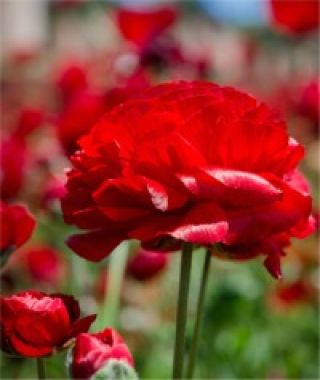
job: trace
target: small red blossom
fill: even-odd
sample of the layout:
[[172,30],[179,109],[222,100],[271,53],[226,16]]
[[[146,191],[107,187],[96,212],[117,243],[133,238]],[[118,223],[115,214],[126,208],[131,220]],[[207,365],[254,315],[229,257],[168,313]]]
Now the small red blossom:
[[75,96],[88,88],[88,74],[86,68],[83,64],[76,62],[69,62],[63,66],[56,75],[56,81],[55,85],[58,91],[58,95],[59,95],[63,103],[67,103],[72,100]]
[[152,278],[163,271],[168,265],[169,257],[166,253],[154,251],[149,251],[144,249],[140,249],[128,262],[127,269],[127,274],[132,277],[140,281],[144,281]]
[[298,112],[309,120],[310,120],[316,131],[319,127],[320,97],[320,80],[314,79],[316,80],[312,80],[308,83],[301,89],[300,94],[297,100],[296,104],[296,108]]
[[132,367],[134,366],[133,360],[130,352],[122,337],[114,330],[110,328],[107,328],[99,333],[87,334],[80,334],[76,339],[75,347],[73,348],[72,359],[70,370],[72,378],[77,379],[88,379],[106,364],[109,360],[114,359],[125,362]]
[[51,284],[55,285],[61,280],[64,272],[65,267],[65,263],[60,253],[52,248],[44,246],[33,246],[26,250],[22,255],[27,271],[30,275],[33,280],[37,282]]
[[222,87],[206,82],[174,82],[153,87],[144,91],[138,100],[127,101],[104,116],[79,143],[81,150],[71,158],[74,168],[68,172],[67,191],[62,204],[65,221],[87,232],[69,238],[67,244],[79,255],[92,261],[98,261],[104,258],[122,241],[128,239],[140,240],[145,248],[156,249],[185,242],[206,246],[217,244],[236,245],[259,244],[274,236],[289,232],[291,236],[302,237],[300,229],[309,219],[312,201],[309,193],[304,185],[293,179],[293,172],[303,156],[303,148],[287,134],[286,124],[265,105],[248,95],[228,87]]
[[24,205],[18,204],[8,205],[2,202],[0,204],[0,243],[1,259],[6,260],[8,254],[15,250],[24,244],[31,236],[36,224],[36,222],[33,216]]
[[154,9],[144,10],[120,9],[117,14],[117,18],[119,29],[125,39],[141,47],[148,44],[165,31],[169,27],[173,24],[177,16],[177,11],[172,7],[163,7]]
[[303,304],[316,302],[317,296],[317,292],[311,282],[306,279],[300,278],[293,282],[287,284],[285,283],[280,283],[268,296],[267,300],[272,309],[273,310],[282,311],[286,311],[289,309]]
[[40,357],[50,355],[67,345],[70,340],[79,334],[87,331],[95,318],[95,314],[80,319],[80,311],[78,302],[71,296],[55,294],[49,295],[31,290],[15,294],[9,297],[1,297],[1,317],[0,321],[1,337],[1,349],[6,352],[12,354],[25,357]]
[[1,197],[3,200],[7,200],[14,199],[19,194],[22,189],[24,183],[25,173],[27,165],[27,147],[24,141],[14,136],[10,137],[0,143],[0,172],[1,174],[0,179]]
[[312,31],[318,28],[319,24],[319,0],[271,0],[271,8],[273,20],[274,24],[280,29],[288,33],[298,34],[307,32]]
[[30,107],[25,107],[21,109],[19,113],[16,127],[14,133],[15,137],[22,139],[26,137],[35,130],[45,121],[45,113],[43,109],[39,107],[32,107],[28,106]]

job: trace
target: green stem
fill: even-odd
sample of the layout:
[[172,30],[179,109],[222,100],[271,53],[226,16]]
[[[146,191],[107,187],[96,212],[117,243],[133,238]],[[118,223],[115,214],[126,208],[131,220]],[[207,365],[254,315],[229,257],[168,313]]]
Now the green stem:
[[105,286],[105,291],[104,300],[99,314],[100,318],[96,321],[96,327],[99,329],[105,328],[107,326],[111,326],[115,327],[115,325],[118,320],[118,315],[120,303],[120,297],[121,289],[127,261],[128,254],[130,249],[130,242],[125,243],[120,245],[112,254],[110,258],[110,262],[108,268],[107,278]]
[[72,278],[71,285],[72,289],[72,293],[75,297],[80,296],[83,294],[83,289],[86,288],[87,284],[86,283],[86,279],[88,278],[87,273],[87,265],[88,265],[86,261],[75,254],[73,253],[71,256],[71,264]]
[[203,318],[204,310],[204,304],[205,296],[208,280],[208,276],[210,265],[211,253],[209,249],[206,252],[205,258],[203,266],[202,276],[197,307],[196,315],[196,319],[193,333],[189,358],[186,374],[186,379],[192,379],[194,371],[197,350],[200,332],[201,324]]
[[183,372],[183,366],[185,346],[185,335],[187,316],[187,311],[188,299],[190,276],[192,261],[192,244],[184,243],[181,255],[180,275],[179,292],[177,309],[176,324],[175,349],[174,353],[173,370],[173,379],[181,379]]
[[37,369],[38,379],[46,379],[45,363],[45,359],[43,358],[37,358],[36,361],[37,365]]

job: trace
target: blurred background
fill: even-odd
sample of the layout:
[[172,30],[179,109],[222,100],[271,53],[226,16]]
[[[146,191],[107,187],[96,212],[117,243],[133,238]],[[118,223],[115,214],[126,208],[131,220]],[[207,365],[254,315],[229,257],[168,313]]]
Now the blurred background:
[[[319,172],[319,34],[319,4],[317,0],[197,0],[191,1],[129,0],[108,1],[82,0],[2,0],[0,4],[1,44],[1,140],[0,147],[2,200],[6,202],[26,202],[37,218],[38,226],[31,240],[11,257],[0,278],[2,294],[8,294],[27,289],[70,293],[77,297],[85,314],[101,310],[108,295],[109,258],[98,264],[89,263],[71,253],[63,242],[73,229],[63,223],[58,200],[64,193],[64,169],[70,166],[67,156],[77,150],[77,139],[87,131],[101,115],[150,85],[170,80],[207,80],[239,88],[266,102],[287,120],[290,134],[306,146],[305,158],[302,169],[309,181],[314,198],[314,215],[319,222],[318,176]],[[196,372],[197,378],[234,379],[319,379],[319,262],[316,233],[305,241],[293,241],[284,260],[283,280],[275,281],[265,271],[259,259],[243,264],[212,259],[206,309]],[[166,379],[170,377],[173,344],[176,297],[174,290],[178,285],[178,256],[142,252],[135,243],[130,246],[130,256],[124,278],[119,285],[121,296],[120,307],[111,313],[102,313],[94,328],[112,323],[126,339],[135,359],[137,371],[141,378]],[[21,359],[6,358],[1,356],[1,373],[4,378],[34,378],[34,363]],[[192,322],[197,298],[203,255],[196,252],[192,277],[189,320]],[[64,364],[65,352],[47,360],[49,378],[68,378]],[[187,339],[190,344],[192,324]]]

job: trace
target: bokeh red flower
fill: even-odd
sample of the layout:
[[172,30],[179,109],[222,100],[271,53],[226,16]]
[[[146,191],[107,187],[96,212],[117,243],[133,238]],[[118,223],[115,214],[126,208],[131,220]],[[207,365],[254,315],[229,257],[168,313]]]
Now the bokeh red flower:
[[123,8],[118,10],[116,15],[119,29],[124,38],[133,43],[141,47],[142,47],[148,44],[165,31],[169,27],[173,24],[177,16],[177,12],[175,8],[171,7],[162,7],[160,8],[139,10],[127,9]]
[[6,261],[8,255],[18,248],[22,246],[31,236],[36,224],[36,222],[33,216],[24,205],[20,204],[14,204],[10,205],[0,202],[0,241],[1,261]]
[[299,34],[315,30],[319,25],[319,0],[271,0],[271,8],[273,20],[274,23],[279,29],[289,33]]
[[71,376],[75,379],[88,379],[106,364],[109,360],[113,359],[124,362],[133,367],[134,365],[132,357],[130,352],[122,337],[114,330],[110,328],[107,328],[101,332],[90,334],[80,334],[76,339],[72,354],[72,361],[70,367]]
[[74,61],[69,61],[64,64],[57,72],[55,75],[55,81],[54,85],[58,93],[58,97],[63,104],[70,102],[75,96],[88,88],[88,71],[84,64]]
[[15,199],[19,194],[23,188],[27,166],[28,149],[24,140],[19,139],[14,136],[10,136],[10,137],[0,142],[0,163],[1,175],[0,179],[1,199],[8,200]]
[[133,238],[155,248],[166,246],[173,242],[187,242],[204,246],[220,243],[230,246],[264,241],[270,237],[289,231],[293,237],[297,235],[295,227],[307,222],[311,211],[311,198],[309,193],[288,179],[303,156],[303,148],[293,139],[288,136],[285,123],[265,105],[253,98],[232,88],[222,87],[206,82],[176,82],[157,86],[145,91],[140,100],[127,102],[102,118],[88,134],[80,140],[81,151],[72,157],[74,168],[68,172],[67,192],[62,202],[65,221],[87,232],[69,238],[68,245],[81,256],[93,261],[98,261],[105,257],[123,240]]
[[314,130],[318,132],[319,125],[320,95],[320,80],[314,78],[304,85],[298,93],[298,98],[296,102],[296,108],[299,113],[303,116],[307,118],[313,124]]
[[69,341],[80,333],[87,332],[91,324],[95,320],[95,315],[90,315],[80,319],[80,311],[78,302],[71,296],[59,294],[48,295],[44,293],[30,290],[12,295],[8,297],[1,297],[1,317],[0,321],[1,337],[1,349],[7,353],[25,357],[41,357],[50,355],[68,345]]
[[66,264],[60,252],[50,247],[42,245],[35,245],[37,246],[32,246],[25,250],[22,255],[25,267],[32,280],[37,283],[57,285],[63,277]]
[[127,274],[135,279],[139,281],[145,281],[153,278],[164,270],[167,266],[169,261],[169,256],[163,252],[151,251],[140,248],[134,256],[129,259],[127,266]]
[[273,311],[281,312],[285,312],[295,308],[304,304],[308,304],[316,303],[317,297],[317,291],[315,287],[310,280],[304,278],[300,278],[295,281],[287,283],[280,283],[276,288],[271,290],[268,295],[267,300],[268,304]]

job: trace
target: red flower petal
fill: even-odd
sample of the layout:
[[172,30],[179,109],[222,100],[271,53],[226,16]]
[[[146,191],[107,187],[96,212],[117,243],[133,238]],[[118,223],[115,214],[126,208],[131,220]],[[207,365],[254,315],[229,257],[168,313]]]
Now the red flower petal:
[[13,346],[16,352],[22,356],[27,357],[33,358],[34,357],[41,357],[46,356],[51,354],[53,350],[52,346],[42,346],[40,347],[29,344],[20,339],[16,336],[13,336],[11,339],[12,346]]
[[67,239],[66,244],[75,252],[80,256],[88,260],[96,262],[101,260],[110,254],[121,242],[126,238],[122,235],[116,235],[110,236],[110,233],[107,231],[93,231],[85,233],[71,236]]
[[81,333],[84,333],[88,331],[91,325],[94,321],[96,318],[96,314],[93,314],[77,320],[73,325],[70,332],[69,337],[75,337]]
[[227,219],[229,222],[229,233],[225,240],[225,244],[231,244],[235,242],[255,241],[259,239],[264,239],[270,235],[279,233],[287,230],[295,225],[297,221],[308,217],[311,211],[311,200],[310,196],[305,196],[286,185],[283,185],[283,199],[275,202],[273,204],[249,209],[246,213],[239,211],[231,211],[227,213]]
[[176,17],[176,12],[174,8],[162,8],[148,11],[136,11],[128,9],[120,9],[117,15],[119,28],[124,37],[130,41],[139,45],[143,45],[149,42],[160,34],[173,23]]

